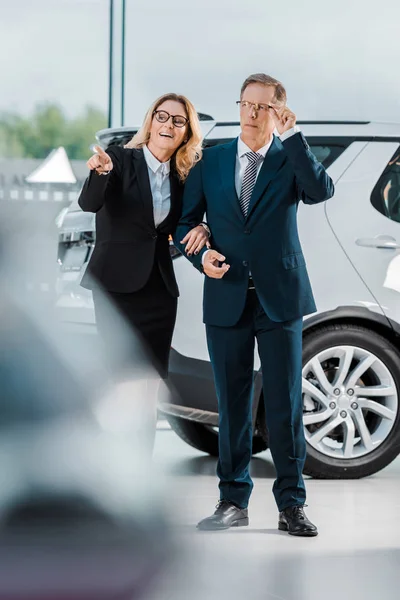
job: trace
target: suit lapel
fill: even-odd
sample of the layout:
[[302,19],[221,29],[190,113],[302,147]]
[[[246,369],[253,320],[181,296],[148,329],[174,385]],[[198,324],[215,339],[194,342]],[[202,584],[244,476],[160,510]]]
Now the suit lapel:
[[247,220],[261,198],[270,182],[274,178],[275,174],[285,160],[285,155],[282,144],[274,135],[274,139],[266,155],[251,196],[250,202],[246,218]]
[[223,187],[225,193],[230,202],[232,207],[239,218],[244,222],[244,217],[240,207],[235,185],[235,175],[237,151],[237,138],[232,143],[222,148],[219,154],[220,169]]
[[145,220],[155,228],[153,202],[148,171],[148,169],[144,154],[142,149],[135,149],[133,155],[136,175],[144,210]]

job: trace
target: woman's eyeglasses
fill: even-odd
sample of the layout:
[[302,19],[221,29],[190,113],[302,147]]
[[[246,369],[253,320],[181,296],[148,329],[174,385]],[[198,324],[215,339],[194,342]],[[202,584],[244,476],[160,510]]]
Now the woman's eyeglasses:
[[170,115],[167,111],[161,110],[155,110],[153,113],[157,121],[161,123],[165,123],[171,118],[174,126],[180,128],[185,126],[189,121],[186,117],[179,115]]

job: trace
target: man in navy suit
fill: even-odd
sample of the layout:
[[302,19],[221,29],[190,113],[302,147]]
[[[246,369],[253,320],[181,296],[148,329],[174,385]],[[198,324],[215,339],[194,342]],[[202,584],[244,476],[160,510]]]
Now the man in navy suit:
[[176,244],[184,251],[188,231],[206,215],[212,235],[212,249],[203,248],[197,255],[189,248],[189,260],[206,275],[204,287],[204,319],[219,405],[219,458],[217,472],[219,478],[220,498],[214,514],[198,523],[199,529],[216,530],[249,524],[247,505],[253,486],[248,466],[252,455],[252,403],[254,346],[256,338],[262,368],[263,388],[270,447],[277,475],[273,490],[279,513],[278,529],[300,536],[315,536],[319,532],[303,513],[306,494],[302,472],[306,455],[306,447],[302,418],[302,318],[316,309],[297,230],[297,209],[299,201],[314,204],[326,201],[334,194],[333,182],[311,152],[306,140],[296,125],[296,117],[286,105],[286,91],[279,81],[264,74],[255,74],[247,78],[242,87],[239,101],[241,133],[233,142],[206,149],[202,161],[191,171],[185,187],[182,216],[175,235]]

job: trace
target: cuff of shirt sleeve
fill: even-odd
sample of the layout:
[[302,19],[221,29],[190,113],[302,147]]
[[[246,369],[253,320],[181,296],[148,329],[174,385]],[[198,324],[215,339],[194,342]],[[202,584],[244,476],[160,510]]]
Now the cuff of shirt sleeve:
[[201,264],[204,265],[204,261],[206,254],[211,250],[209,249],[207,250],[202,254],[201,259]]
[[295,126],[283,133],[279,136],[282,142],[290,137],[295,134],[301,131],[299,126],[297,125],[295,125]]

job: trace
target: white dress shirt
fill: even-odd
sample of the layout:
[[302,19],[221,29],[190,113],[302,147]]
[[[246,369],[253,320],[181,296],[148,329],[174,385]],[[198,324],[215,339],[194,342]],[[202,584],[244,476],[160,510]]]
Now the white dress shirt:
[[170,174],[170,161],[162,163],[152,154],[145,145],[143,148],[144,155],[148,169],[151,190],[152,194],[153,204],[154,221],[156,227],[162,223],[168,215],[170,211],[171,201],[171,190],[169,174]]
[[[239,200],[244,173],[248,163],[248,158],[245,156],[247,152],[253,152],[243,141],[239,135],[238,140],[235,173],[235,186],[238,198]],[[296,124],[295,126],[279,136],[281,141],[283,141],[301,130]],[[256,152],[265,157],[273,141],[273,136],[270,141],[270,142]],[[257,172],[256,181],[264,161],[260,160]],[[208,250],[202,254],[202,264],[204,264],[204,259],[208,251]],[[212,235],[212,229],[211,231],[211,237]]]

